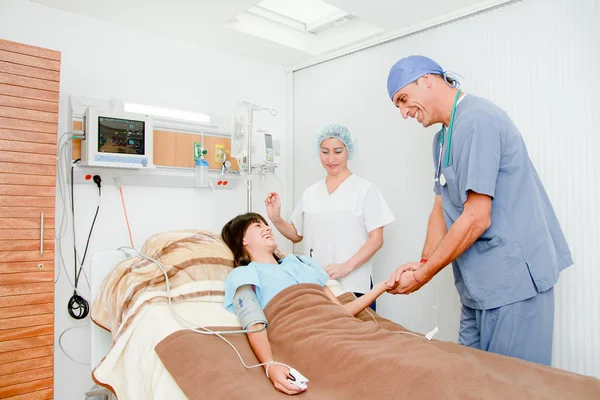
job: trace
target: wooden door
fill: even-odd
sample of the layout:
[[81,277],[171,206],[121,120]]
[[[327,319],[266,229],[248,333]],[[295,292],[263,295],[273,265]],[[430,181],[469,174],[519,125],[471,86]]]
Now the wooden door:
[[0,399],[49,399],[53,398],[54,286],[54,232],[56,172],[60,62],[59,52],[3,40],[0,39]]

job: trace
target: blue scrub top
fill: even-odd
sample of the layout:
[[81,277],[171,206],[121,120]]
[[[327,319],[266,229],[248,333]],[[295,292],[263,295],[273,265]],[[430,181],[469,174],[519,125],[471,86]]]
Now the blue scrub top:
[[[456,107],[449,166],[445,168],[447,135],[442,153],[442,170],[447,182],[446,187],[435,182],[434,193],[442,195],[444,216],[448,230],[461,214],[469,191],[487,195],[493,198],[492,205],[491,225],[472,246],[452,263],[456,286],[463,304],[468,307],[481,310],[491,309],[530,298],[553,287],[558,281],[559,272],[574,263],[565,238],[546,192],[530,159],[522,136],[507,114],[497,106],[486,100],[469,94],[464,97]],[[434,165],[437,171],[439,152],[440,131],[433,139]]]
[[289,255],[282,260],[279,265],[273,264],[261,264],[256,262],[252,262],[248,265],[235,268],[226,278],[225,289],[224,304],[229,311],[234,312],[233,303],[233,298],[238,288],[245,285],[254,285],[257,298],[263,310],[273,297],[288,287],[298,284],[305,283],[311,283],[323,286],[327,283],[329,277],[319,265],[313,262],[311,258],[306,256],[300,256],[300,260],[296,255]]

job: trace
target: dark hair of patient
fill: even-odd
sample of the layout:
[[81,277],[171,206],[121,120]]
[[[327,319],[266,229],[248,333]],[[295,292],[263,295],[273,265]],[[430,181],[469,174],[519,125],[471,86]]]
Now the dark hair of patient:
[[[234,267],[243,266],[248,265],[251,261],[248,253],[247,253],[243,244],[243,240],[248,227],[255,223],[263,223],[268,226],[267,222],[260,214],[254,213],[247,213],[245,214],[239,215],[226,223],[222,229],[221,234],[222,239],[232,252],[234,257]],[[277,261],[281,260],[274,252],[274,256]]]

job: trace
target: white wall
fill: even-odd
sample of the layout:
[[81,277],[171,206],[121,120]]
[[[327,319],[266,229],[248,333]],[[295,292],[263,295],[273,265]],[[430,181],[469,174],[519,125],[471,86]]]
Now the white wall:
[[[294,199],[298,199],[305,187],[323,175],[314,149],[314,134],[325,124],[333,122],[345,124],[360,139],[359,152],[350,169],[379,185],[397,218],[395,224],[386,230],[386,245],[375,258],[375,278],[379,281],[404,262],[418,260],[425,235],[427,217],[433,201],[432,182],[431,140],[435,129],[424,130],[414,121],[404,121],[389,100],[385,89],[388,70],[395,61],[410,54],[424,54],[436,59],[443,67],[464,75],[463,88],[468,92],[491,99],[506,110],[520,128],[563,227],[575,259],[575,266],[564,272],[556,289],[554,363],[557,367],[600,377],[600,293],[596,288],[600,283],[600,225],[597,165],[593,160],[600,146],[597,128],[600,58],[600,3],[596,0],[525,0],[514,4],[302,70],[294,74]],[[382,314],[412,329],[427,332],[437,322],[433,304],[440,310],[440,337],[452,340],[457,338],[459,303],[450,269],[446,269],[421,291],[407,297],[384,295],[380,303]]]
[[[276,109],[280,112],[275,118],[264,112],[256,115],[256,126],[279,134],[285,152],[285,131],[286,78],[282,67],[226,54],[69,13],[26,1],[2,0],[0,4],[0,38],[56,50],[62,53],[59,132],[68,130],[67,101],[70,94],[101,99],[117,98],[134,102],[208,113],[219,116],[232,116],[237,101],[245,100]],[[148,236],[161,231],[190,228],[200,228],[219,231],[226,220],[246,210],[245,191],[241,183],[237,190],[212,193],[208,190],[176,188],[123,187],[135,246],[140,248]],[[119,192],[115,186],[103,185],[102,204],[88,253],[118,248],[129,243]],[[89,367],[74,364],[55,346],[55,399],[82,399],[85,392],[93,386]],[[97,189],[91,184],[75,186],[77,246],[82,253],[97,203]],[[55,342],[65,328],[78,324],[68,316],[66,308],[72,292],[63,272],[55,290]],[[65,333],[63,342],[70,355],[79,361],[89,361],[88,327]],[[270,177],[263,188],[259,182],[254,188],[256,210],[263,211],[262,200],[267,189],[279,190],[279,182]],[[72,277],[72,239],[63,242],[69,273]],[[285,178],[286,169],[284,165],[277,174]],[[285,251],[292,247],[280,240]],[[84,296],[89,293],[82,283]]]

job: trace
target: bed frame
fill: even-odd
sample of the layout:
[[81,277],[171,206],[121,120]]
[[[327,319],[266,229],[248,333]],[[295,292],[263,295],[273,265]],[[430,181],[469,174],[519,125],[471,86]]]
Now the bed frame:
[[[95,253],[91,260],[90,275],[91,297],[90,303],[93,304],[96,297],[99,292],[104,279],[108,274],[120,262],[127,258],[124,252],[116,250],[112,251],[102,252]],[[91,321],[90,326],[91,361],[90,363],[91,369],[90,373],[93,371],[110,349],[112,344],[112,334]],[[86,400],[90,398],[100,398],[104,400],[116,400],[116,397],[107,389],[96,386],[95,388],[86,393]]]

